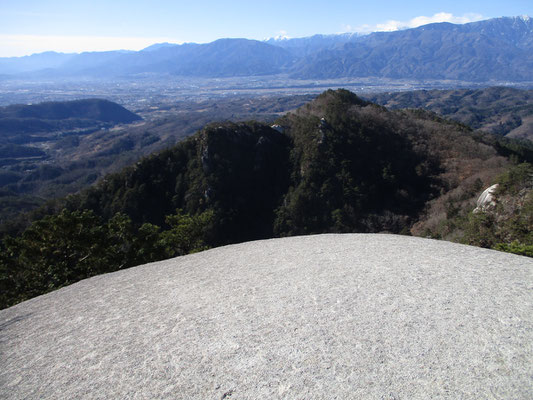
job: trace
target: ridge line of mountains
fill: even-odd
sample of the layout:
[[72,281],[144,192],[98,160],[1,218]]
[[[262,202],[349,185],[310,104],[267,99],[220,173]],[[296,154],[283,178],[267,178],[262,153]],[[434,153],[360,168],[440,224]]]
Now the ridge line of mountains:
[[85,77],[102,79],[131,78],[145,75],[156,76],[211,77],[259,76],[283,74],[293,79],[323,79],[361,77],[382,77],[396,79],[426,79],[483,82],[495,81],[524,82],[533,81],[533,19],[526,17],[503,17],[465,24],[436,23],[394,32],[376,32],[362,36],[354,34],[328,35],[317,35],[305,38],[260,41],[244,39],[221,39],[206,44],[186,43],[178,46],[166,43],[153,45],[138,52],[130,51],[89,52],[74,54],[47,52],[24,57],[0,58],[0,79]]

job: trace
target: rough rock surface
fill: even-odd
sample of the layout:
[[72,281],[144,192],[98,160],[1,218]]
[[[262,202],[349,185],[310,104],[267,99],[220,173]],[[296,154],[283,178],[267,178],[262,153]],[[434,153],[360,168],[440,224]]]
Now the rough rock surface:
[[239,244],[91,278],[0,312],[0,399],[72,399],[76,398],[109,399],[434,399],[533,398],[533,261],[528,258],[440,241],[394,235],[348,234],[285,238]]

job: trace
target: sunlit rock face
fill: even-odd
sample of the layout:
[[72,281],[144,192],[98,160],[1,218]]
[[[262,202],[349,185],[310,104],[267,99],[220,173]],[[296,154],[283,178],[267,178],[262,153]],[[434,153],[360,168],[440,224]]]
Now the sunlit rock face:
[[496,191],[499,186],[497,183],[485,189],[479,197],[476,204],[477,206],[473,211],[474,213],[478,213],[486,210],[496,205],[495,199],[496,201],[495,195]]
[[405,236],[373,234],[334,234],[266,240],[233,245],[91,278],[0,312],[0,399],[74,398],[257,399],[264,398],[369,399],[490,398],[533,399],[533,260],[520,256],[445,242]]

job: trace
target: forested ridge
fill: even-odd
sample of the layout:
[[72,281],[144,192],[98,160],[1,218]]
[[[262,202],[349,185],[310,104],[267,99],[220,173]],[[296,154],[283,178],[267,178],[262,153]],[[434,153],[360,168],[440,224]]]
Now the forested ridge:
[[[211,124],[174,147],[147,157],[118,173],[107,176],[91,188],[50,203],[33,215],[34,222],[20,233],[4,236],[0,261],[2,305],[6,306],[86,277],[215,246],[264,238],[330,232],[388,232],[436,237],[527,254],[533,243],[531,180],[532,150],[518,142],[483,133],[423,110],[390,110],[361,99],[346,90],[329,90],[296,111],[282,117],[272,126],[256,122]],[[516,200],[512,208],[474,217],[475,201],[483,189],[501,180],[503,195]],[[490,217],[498,234],[479,241]],[[512,219],[522,228],[511,230],[508,222]]]
[[436,113],[446,118],[452,119],[465,124],[474,129],[479,129],[499,135],[517,138],[533,140],[533,90],[523,90],[507,87],[490,87],[479,89],[431,90],[423,90],[403,92],[376,93],[364,96],[368,100],[380,104],[392,109],[411,108],[422,108]]

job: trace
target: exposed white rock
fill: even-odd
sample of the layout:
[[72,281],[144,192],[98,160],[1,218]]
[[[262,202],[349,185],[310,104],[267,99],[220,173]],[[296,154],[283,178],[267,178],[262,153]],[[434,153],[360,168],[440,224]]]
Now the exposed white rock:
[[281,125],[275,124],[271,126],[271,128],[281,133],[285,132],[284,131],[284,129]]
[[298,237],[244,243],[98,276],[0,311],[0,399],[395,399],[533,399],[533,259],[441,241],[394,235],[348,234]]
[[495,184],[483,191],[483,192],[479,197],[477,201],[477,207],[472,211],[475,213],[486,211],[487,209],[496,205],[495,193],[499,185]]

